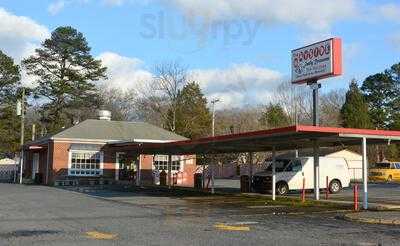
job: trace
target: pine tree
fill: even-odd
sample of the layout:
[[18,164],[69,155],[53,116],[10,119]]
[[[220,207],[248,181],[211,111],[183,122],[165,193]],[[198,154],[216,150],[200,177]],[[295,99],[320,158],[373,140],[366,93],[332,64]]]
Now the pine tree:
[[4,154],[7,156],[11,156],[19,150],[20,146],[20,119],[16,114],[15,105],[8,105],[1,108],[0,117],[0,154]]
[[24,60],[23,63],[29,74],[36,76],[38,86],[36,90],[36,95],[42,98],[45,103],[42,108],[42,122],[48,125],[49,132],[54,132],[73,123],[73,117],[84,108],[89,108],[93,112],[93,107],[97,108],[100,102],[97,90],[93,82],[105,77],[106,68],[101,65],[101,61],[94,59],[90,53],[91,49],[82,33],[71,27],[59,27],[52,32],[51,38],[44,40],[41,48],[36,49],[35,54]]
[[279,104],[276,104],[270,103],[265,109],[259,121],[262,125],[267,127],[270,128],[275,128],[282,127],[290,125],[290,118],[286,112],[284,110]]
[[392,130],[400,130],[400,63],[396,64],[395,63],[392,67],[384,72],[391,78],[393,85],[393,96],[390,101],[389,108],[391,109],[389,117],[390,119],[390,123],[389,128]]
[[20,70],[18,65],[14,64],[13,59],[5,54],[0,50],[0,104],[6,103],[8,101],[15,101],[16,91],[19,85],[20,81]]
[[[203,94],[199,86],[196,82],[192,82],[185,85],[179,93],[178,96],[178,106],[176,112],[176,133],[192,139],[209,136],[211,131],[211,115],[209,110],[207,107],[207,100]],[[172,117],[172,112],[169,112],[169,116]]]
[[343,121],[343,126],[350,128],[359,128],[368,129],[373,127],[370,117],[368,109],[368,105],[365,100],[365,99],[358,86],[356,81],[353,79],[350,84],[348,92],[346,94],[346,99],[344,104],[341,110],[341,114]]
[[19,146],[19,130],[20,124],[16,112],[17,92],[20,85],[20,71],[19,66],[15,64],[12,58],[0,51],[0,140],[0,156],[10,156],[18,150]]
[[384,72],[375,74],[370,76],[365,79],[362,85],[361,89],[369,106],[369,111],[371,119],[375,127],[383,129],[388,128],[390,124],[390,116],[392,111],[392,107],[393,99],[395,95],[395,86],[393,81],[390,75],[386,71]]

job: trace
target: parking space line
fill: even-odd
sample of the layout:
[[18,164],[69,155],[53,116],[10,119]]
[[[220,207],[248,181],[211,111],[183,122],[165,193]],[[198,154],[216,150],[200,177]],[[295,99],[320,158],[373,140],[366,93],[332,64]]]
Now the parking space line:
[[250,227],[249,226],[241,225],[231,225],[220,223],[218,223],[214,225],[214,228],[221,230],[228,231],[250,231]]
[[91,239],[104,240],[112,240],[116,238],[117,236],[117,234],[106,233],[102,232],[94,231],[88,231],[90,232],[86,232],[86,236]]

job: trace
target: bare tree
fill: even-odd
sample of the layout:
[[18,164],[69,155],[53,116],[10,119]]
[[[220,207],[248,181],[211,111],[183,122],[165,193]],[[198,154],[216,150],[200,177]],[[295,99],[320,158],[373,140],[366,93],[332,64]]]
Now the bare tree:
[[138,113],[136,109],[137,107],[136,103],[137,97],[137,92],[134,90],[123,90],[116,88],[103,87],[99,89],[103,107],[108,110],[112,111],[112,116],[114,120],[121,120],[128,121],[140,119],[140,115]]
[[242,108],[223,109],[216,112],[216,135],[235,133],[239,133],[249,131],[259,130],[263,127],[259,123],[259,119],[263,109],[259,106],[246,106]]
[[[146,84],[141,88],[139,88],[140,97],[138,98],[137,102],[142,112],[147,111],[153,115],[158,115],[161,119],[164,127],[172,131],[176,131],[176,116],[178,105],[178,97],[181,90],[188,82],[188,74],[187,69],[178,62],[166,62],[156,65],[153,72],[154,76],[151,82]],[[145,119],[149,116],[147,112]]]
[[277,88],[271,101],[274,101],[281,105],[286,112],[289,116],[292,124],[303,124],[311,122],[312,116],[312,102],[311,91],[305,86],[295,86],[288,81],[280,84]]
[[321,113],[320,117],[321,125],[328,126],[337,126],[335,127],[341,126],[342,122],[340,111],[345,101],[345,90],[334,90],[322,95],[320,101],[320,107]]
[[[312,90],[306,86],[293,85],[289,82],[284,82],[278,87],[270,100],[276,102],[283,107],[283,108],[289,116],[292,124],[312,124]],[[342,90],[334,90],[320,96],[320,119],[321,125],[330,126],[338,126],[341,124],[340,111],[345,99],[345,92]]]

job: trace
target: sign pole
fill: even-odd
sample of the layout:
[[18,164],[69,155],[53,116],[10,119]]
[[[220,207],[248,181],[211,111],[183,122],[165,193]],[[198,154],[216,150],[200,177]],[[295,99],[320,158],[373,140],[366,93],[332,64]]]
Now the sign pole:
[[319,108],[319,89],[321,88],[321,84],[319,84],[317,80],[313,80],[315,81],[311,81],[309,84],[313,91],[313,125],[315,126],[319,126],[319,113],[320,115]]
[[[292,51],[292,84],[300,84],[307,83],[313,91],[313,125],[317,127],[319,124],[319,90],[321,87],[317,80],[337,76],[342,75],[342,43],[340,38],[332,38],[315,43],[293,50]],[[314,171],[314,191],[315,199],[319,200],[320,177],[319,176],[319,147],[317,139],[310,139],[313,141]]]
[[[320,188],[319,156],[319,146],[317,140],[312,140],[314,141],[313,145],[314,169],[314,195],[315,200],[319,200],[320,198],[319,188]],[[315,126],[319,126],[319,90],[321,87],[317,80],[314,80],[308,83],[312,89],[313,91],[313,125]]]

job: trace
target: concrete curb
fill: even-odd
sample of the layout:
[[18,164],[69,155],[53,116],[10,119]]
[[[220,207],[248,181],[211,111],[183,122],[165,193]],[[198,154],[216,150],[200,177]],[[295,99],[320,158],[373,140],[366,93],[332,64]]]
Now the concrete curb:
[[343,214],[343,219],[348,221],[372,224],[393,225],[400,225],[400,219],[388,220],[390,219],[371,218],[364,218],[360,216],[362,213],[363,212],[359,213],[354,212],[354,213]]

